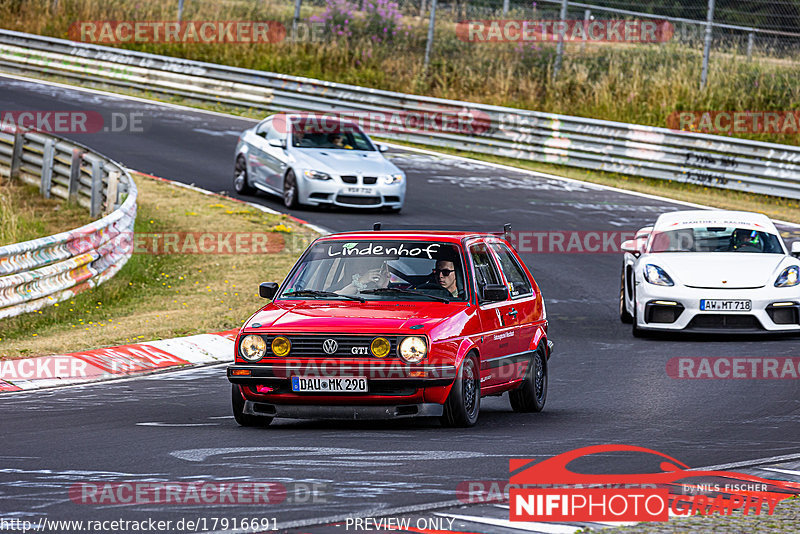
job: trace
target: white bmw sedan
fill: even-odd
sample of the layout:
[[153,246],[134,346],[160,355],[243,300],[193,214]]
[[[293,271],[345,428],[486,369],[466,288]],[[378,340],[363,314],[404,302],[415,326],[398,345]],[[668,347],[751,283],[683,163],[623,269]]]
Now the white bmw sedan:
[[651,330],[717,333],[800,332],[800,242],[794,242],[790,254],[772,222],[762,214],[734,211],[711,211],[700,210],[671,212],[661,215],[653,226],[643,229],[637,234],[645,237],[624,242],[621,249],[625,252],[620,293],[620,319],[631,324],[634,337]]
[[374,144],[356,124],[331,115],[296,114],[276,114],[265,119],[240,135],[235,154],[234,188],[238,194],[252,194],[257,190],[282,196],[285,207],[294,208],[300,205],[332,205],[356,208],[384,208],[390,211],[401,211],[406,193],[406,175],[383,156],[384,146]]

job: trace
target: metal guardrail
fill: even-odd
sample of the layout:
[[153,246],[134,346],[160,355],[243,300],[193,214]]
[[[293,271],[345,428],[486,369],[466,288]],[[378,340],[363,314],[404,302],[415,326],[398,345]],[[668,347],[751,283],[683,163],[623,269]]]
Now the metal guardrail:
[[93,217],[106,212],[104,217],[77,229],[25,242],[0,247],[0,319],[34,311],[70,298],[84,290],[97,286],[115,275],[131,256],[133,228],[136,215],[137,189],[130,175],[123,167],[83,146],[54,136],[33,132],[18,131],[11,133],[0,131],[0,176],[38,186],[45,197],[53,196],[74,201],[88,209]]
[[[379,136],[434,147],[447,147],[534,161],[790,198],[800,199],[800,147],[660,128],[412,95],[181,59],[9,31],[0,30],[0,69],[22,72],[33,71],[118,87],[139,89],[213,102],[224,102],[269,111],[353,112],[370,114],[370,123]],[[436,114],[461,117],[476,128],[407,130],[393,123],[393,113],[407,116]]]

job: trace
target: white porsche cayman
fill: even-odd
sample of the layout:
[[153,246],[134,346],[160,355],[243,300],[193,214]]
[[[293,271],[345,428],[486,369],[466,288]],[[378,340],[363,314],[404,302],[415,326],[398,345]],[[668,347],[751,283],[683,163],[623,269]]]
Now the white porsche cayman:
[[641,229],[634,240],[624,242],[621,249],[625,252],[620,291],[620,319],[631,324],[634,337],[648,330],[673,331],[748,333],[763,332],[800,332],[800,242],[793,243],[790,254],[773,223],[764,215],[746,212],[697,210],[672,212],[661,215],[653,226]]

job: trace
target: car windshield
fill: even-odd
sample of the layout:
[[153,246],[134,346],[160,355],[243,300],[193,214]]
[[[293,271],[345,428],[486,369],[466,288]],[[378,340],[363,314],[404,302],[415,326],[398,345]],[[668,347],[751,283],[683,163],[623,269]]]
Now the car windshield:
[[770,233],[747,228],[727,227],[692,227],[660,232],[656,232],[652,237],[650,248],[650,252],[736,252],[780,254],[784,253],[777,235]]
[[426,301],[466,301],[463,260],[458,246],[450,243],[426,241],[390,240],[362,241],[328,240],[314,244],[293,270],[278,298],[301,299],[343,299],[355,296],[367,300]]
[[375,151],[374,147],[366,135],[353,123],[326,123],[322,121],[315,121],[310,118],[292,121],[292,146],[299,148],[321,148],[333,150],[350,150]]

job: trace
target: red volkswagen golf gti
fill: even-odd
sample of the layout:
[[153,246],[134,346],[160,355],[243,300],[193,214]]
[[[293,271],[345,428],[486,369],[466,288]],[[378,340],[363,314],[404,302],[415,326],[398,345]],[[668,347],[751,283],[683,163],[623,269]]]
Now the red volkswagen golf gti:
[[439,417],[445,426],[472,426],[477,422],[481,397],[508,393],[512,409],[521,412],[540,412],[545,405],[552,342],[548,341],[545,305],[537,284],[503,234],[423,231],[344,232],[319,238],[308,247],[280,287],[275,283],[261,283],[260,296],[273,300],[246,321],[235,340],[235,363],[226,370],[232,386],[232,408],[239,425],[265,426],[275,418],[382,419],[422,416]]

